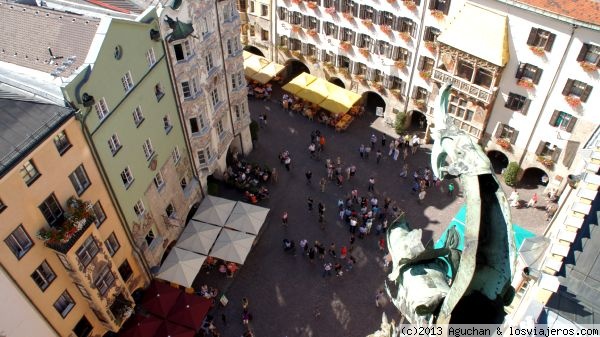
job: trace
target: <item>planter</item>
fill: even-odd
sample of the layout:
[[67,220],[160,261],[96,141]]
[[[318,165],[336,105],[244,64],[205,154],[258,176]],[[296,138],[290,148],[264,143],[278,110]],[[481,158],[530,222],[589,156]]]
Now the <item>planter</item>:
[[577,108],[581,105],[581,101],[579,97],[573,96],[565,96],[565,99],[568,104],[573,108]]
[[499,138],[496,140],[496,144],[497,144],[501,147],[506,150],[508,150],[511,148],[511,144],[510,141],[504,138]]
[[292,25],[291,30],[292,32],[296,32],[297,33],[301,31],[302,29],[300,25]]
[[421,77],[426,80],[429,80],[431,76],[431,72],[427,71],[420,71],[419,73],[420,77]]
[[314,29],[309,29],[307,32],[308,35],[312,37],[314,37],[318,35],[317,31]]
[[552,168],[554,166],[554,162],[551,158],[544,156],[538,156],[537,159],[537,161],[541,163],[543,165],[548,168]]
[[354,75],[354,79],[359,82],[364,82],[365,78],[364,79],[364,75]]
[[397,61],[395,61],[394,66],[399,69],[404,69],[406,66],[406,62],[401,60]]
[[302,0],[291,0],[292,2],[293,3],[298,5],[302,3]]
[[569,174],[567,177],[567,181],[568,185],[574,189],[578,187],[577,186],[582,177],[580,176],[582,175],[577,175]]
[[333,69],[334,67],[333,63],[329,61],[326,61],[323,63],[325,67],[329,69]]
[[425,41],[424,46],[425,44],[426,49],[427,49],[432,52],[435,53],[437,49],[437,43],[432,41]]
[[374,89],[380,92],[382,92],[384,88],[382,84],[379,82],[371,82],[370,86]]
[[369,50],[366,48],[360,48],[359,51],[362,56],[366,58],[368,58],[370,54]]
[[400,35],[400,37],[403,41],[408,42],[411,40],[411,37],[409,33],[407,32],[401,32]]
[[347,68],[339,67],[336,69],[338,73],[346,77],[350,76],[349,75],[349,69]]
[[392,31],[391,27],[388,25],[381,25],[380,28],[382,32],[386,34],[390,34]]
[[417,7],[415,2],[413,1],[403,1],[404,6],[408,9],[411,10],[415,10]]
[[441,20],[445,18],[445,14],[442,11],[438,10],[431,10],[431,12],[430,12],[433,17],[439,20]]
[[414,106],[418,109],[421,110],[425,110],[426,104],[426,102],[424,100],[420,99],[414,99],[413,102]]
[[310,2],[306,2],[308,3],[306,4],[308,8],[312,9],[316,9],[318,8],[318,4],[317,3],[313,1],[308,1]]
[[302,52],[299,50],[292,50],[291,53],[294,57],[300,58],[302,56]]
[[351,44],[349,42],[343,41],[342,41],[339,46],[340,49],[344,51],[347,51],[351,49]]
[[587,62],[583,61],[578,63],[580,64],[580,65],[584,71],[589,72],[593,72],[597,71],[598,68],[596,64],[594,64]]
[[337,12],[336,11],[335,7],[331,6],[333,7],[329,7],[325,9],[325,12],[331,15],[333,15]]
[[545,55],[545,51],[543,47],[533,46],[529,46],[530,50],[536,55],[539,56],[543,56]]
[[528,89],[534,88],[535,85],[531,80],[527,79],[520,79],[517,81],[517,85]]
[[373,23],[371,19],[365,19],[361,21],[363,25],[364,25],[369,28],[372,27]]
[[387,0],[388,3],[392,4],[396,3],[396,0]]
[[353,21],[354,19],[353,15],[349,12],[344,12],[343,15],[344,18],[349,21]]
[[312,55],[308,55],[307,57],[306,55],[306,59],[312,63],[316,63],[317,59],[316,56]]

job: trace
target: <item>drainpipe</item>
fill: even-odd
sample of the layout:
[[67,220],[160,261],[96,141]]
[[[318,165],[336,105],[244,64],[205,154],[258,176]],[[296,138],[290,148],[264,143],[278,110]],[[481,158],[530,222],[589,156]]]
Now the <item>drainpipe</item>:
[[271,43],[270,50],[271,56],[271,60],[278,63],[278,59],[277,44],[277,36],[278,38],[277,29],[277,22],[278,18],[277,11],[277,0],[271,0],[271,16],[272,20],[270,20],[272,33],[270,35]]
[[[412,68],[411,70],[407,87],[408,92],[407,93],[403,111],[405,113],[407,112],[409,101],[409,96],[410,96],[409,92],[412,85],[413,80],[415,71],[414,72],[415,68],[418,64],[418,60],[417,56],[419,55],[419,49],[424,29],[424,23],[426,10],[423,9],[420,20],[420,27],[418,31],[418,35],[416,39],[417,42],[415,48],[415,57]],[[412,114],[411,117],[412,120]]]
[[[552,80],[548,93],[545,97],[542,106],[532,129],[534,131],[536,130],[542,116],[542,114],[554,89],[561,70],[566,60],[567,52],[570,48],[574,39],[574,34],[576,30],[579,26],[572,23],[571,28],[571,32],[569,40],[561,59],[556,72]],[[533,138],[534,133],[533,131],[530,135],[524,148],[525,150],[521,155],[518,164],[520,168],[528,152],[529,147]]]
[[[228,85],[227,70],[224,54],[225,54],[224,49],[220,26],[220,20],[218,6],[218,1],[220,0],[215,0],[214,5],[215,3],[215,9],[217,21],[217,28],[219,40],[221,56],[223,67],[223,72],[225,79],[225,86],[229,112],[231,128],[233,135],[235,130],[233,121],[233,117],[231,107],[231,103],[229,89]],[[241,132],[236,136],[239,137],[240,148],[242,156],[245,156],[242,136]]]

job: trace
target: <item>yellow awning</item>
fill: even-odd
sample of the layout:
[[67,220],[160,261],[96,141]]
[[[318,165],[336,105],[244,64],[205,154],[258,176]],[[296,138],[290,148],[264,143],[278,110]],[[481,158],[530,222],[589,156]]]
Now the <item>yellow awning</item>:
[[275,77],[280,71],[284,69],[284,66],[274,62],[273,61],[259,71],[261,72],[256,73],[251,76],[252,79],[261,83],[261,84],[265,84]]
[[319,104],[323,109],[327,110],[336,115],[343,114],[347,112],[361,97],[359,94],[353,92],[331,84],[336,88],[332,88],[330,94],[324,101]]
[[445,31],[440,34],[437,41],[480,58],[498,66],[505,66],[509,59],[508,26],[508,19],[506,15],[491,10],[472,3],[467,2]]
[[300,91],[296,93],[297,96],[312,103],[318,104],[327,98],[330,94],[330,90],[334,90],[330,86],[335,86],[324,79],[318,78],[308,85],[305,89]]
[[255,72],[259,72],[259,71],[270,63],[271,62],[264,58],[257,55],[252,55],[243,61],[245,70],[247,69]]
[[249,52],[244,50],[243,53],[243,58],[244,60],[253,55],[255,55]]
[[316,77],[308,73],[304,72],[299,75],[283,86],[282,89],[294,94],[304,89],[311,83],[317,79]]

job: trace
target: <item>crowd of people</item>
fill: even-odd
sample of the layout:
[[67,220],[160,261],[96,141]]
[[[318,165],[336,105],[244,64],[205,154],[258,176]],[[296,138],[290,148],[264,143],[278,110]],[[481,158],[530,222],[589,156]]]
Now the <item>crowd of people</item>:
[[232,160],[232,164],[227,166],[227,169],[223,176],[225,182],[243,192],[248,202],[255,204],[259,201],[269,197],[269,190],[265,185],[269,180],[274,178],[275,172],[266,167],[255,164],[252,164],[239,159],[234,155]]

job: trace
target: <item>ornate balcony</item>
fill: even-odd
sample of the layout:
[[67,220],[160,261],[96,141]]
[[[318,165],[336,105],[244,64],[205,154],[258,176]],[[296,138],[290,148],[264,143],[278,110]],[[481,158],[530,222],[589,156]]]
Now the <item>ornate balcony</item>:
[[432,78],[437,81],[443,84],[448,82],[452,84],[454,89],[471,97],[487,104],[491,103],[493,99],[494,90],[485,88],[472,83],[462,78],[451,74],[436,67],[433,72]]

